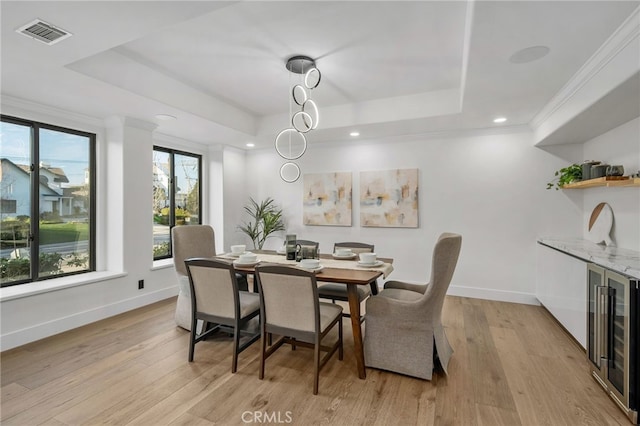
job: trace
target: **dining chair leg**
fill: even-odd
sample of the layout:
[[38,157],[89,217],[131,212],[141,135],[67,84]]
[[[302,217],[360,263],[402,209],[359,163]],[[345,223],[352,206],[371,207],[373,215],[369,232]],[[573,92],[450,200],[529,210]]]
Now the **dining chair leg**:
[[339,341],[339,347],[338,354],[339,360],[343,360],[344,355],[343,344],[343,327],[342,329],[343,324],[342,317],[340,317],[338,325],[338,331],[339,337],[338,335]]
[[[188,360],[189,362],[193,362],[194,356],[194,351],[196,336],[196,327],[192,325],[190,333],[190,344],[189,349]],[[195,320],[192,322],[195,323]]]
[[296,349],[296,340],[295,338],[291,338],[291,343],[292,351],[295,351]]
[[232,364],[232,373],[236,373],[237,369],[238,361],[240,332],[240,325],[236,322],[234,333],[233,355]]
[[314,346],[314,385],[313,394],[316,395],[318,394],[319,382],[320,358],[320,348],[321,342],[318,337]]
[[261,337],[261,353],[260,364],[259,379],[263,381],[265,370],[265,364],[266,346],[267,340],[265,334],[263,333]]

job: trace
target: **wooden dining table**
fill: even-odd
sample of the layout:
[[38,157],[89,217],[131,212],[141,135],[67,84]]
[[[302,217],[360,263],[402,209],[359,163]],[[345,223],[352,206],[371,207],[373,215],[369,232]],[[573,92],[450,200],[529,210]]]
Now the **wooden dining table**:
[[[357,267],[349,268],[345,262],[344,267],[325,267],[320,271],[316,273],[317,281],[346,284],[354,344],[354,353],[356,361],[358,375],[360,379],[366,379],[362,330],[360,320],[360,303],[357,291],[357,286],[368,286],[384,274],[381,270],[373,270]],[[249,274],[253,274],[256,265],[234,265],[237,272]],[[267,250],[252,250],[260,259],[260,254],[273,255],[277,255],[277,251]],[[385,263],[391,264],[394,259],[386,258],[377,258]],[[332,259],[332,255],[328,254],[321,254],[319,259]],[[266,261],[260,264],[266,264],[270,262]],[[295,266],[294,262],[290,263]]]

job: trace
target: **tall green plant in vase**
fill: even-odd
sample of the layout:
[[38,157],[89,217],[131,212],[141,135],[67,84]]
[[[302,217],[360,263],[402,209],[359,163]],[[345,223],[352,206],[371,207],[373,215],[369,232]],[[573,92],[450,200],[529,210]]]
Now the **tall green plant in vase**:
[[283,211],[274,204],[274,200],[269,197],[259,203],[252,198],[250,198],[249,204],[244,207],[245,212],[253,219],[237,227],[244,233],[247,234],[252,241],[255,249],[261,250],[266,240],[272,233],[285,230],[285,225],[283,219]]

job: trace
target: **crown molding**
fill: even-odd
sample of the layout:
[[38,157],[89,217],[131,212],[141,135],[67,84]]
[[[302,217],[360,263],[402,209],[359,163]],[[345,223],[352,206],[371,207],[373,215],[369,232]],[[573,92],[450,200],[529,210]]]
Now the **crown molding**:
[[576,95],[585,85],[597,75],[627,46],[633,41],[640,36],[640,7],[639,5],[616,30],[573,76],[545,106],[535,115],[530,124],[533,129],[536,129]]
[[67,110],[61,108],[32,101],[16,97],[10,95],[2,94],[0,101],[0,105],[4,113],[5,107],[12,109],[16,109],[20,112],[29,115],[35,113],[50,116],[57,119],[68,120],[79,123],[99,128],[105,128],[104,123],[102,119],[95,117]]

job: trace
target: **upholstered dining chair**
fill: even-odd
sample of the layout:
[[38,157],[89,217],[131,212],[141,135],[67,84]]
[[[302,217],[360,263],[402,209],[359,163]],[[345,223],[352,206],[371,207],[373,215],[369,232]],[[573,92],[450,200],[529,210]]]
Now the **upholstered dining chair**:
[[441,320],[441,316],[444,299],[458,261],[462,239],[461,235],[450,233],[443,233],[436,242],[432,256],[431,275],[430,281],[425,285],[413,284],[396,281],[387,282],[384,289],[377,296],[368,299],[366,305],[366,332],[364,340],[365,366],[396,372],[424,379],[431,381],[435,357],[447,375],[447,366],[453,351],[447,339]]
[[[192,258],[185,261],[188,273],[191,293],[192,307],[192,324],[200,320],[216,325],[210,328],[205,328],[198,334],[196,326],[191,329],[188,360],[192,363],[194,356],[195,344],[218,331],[233,332],[233,342],[232,373],[237,372],[238,358],[239,354],[253,343],[259,339],[260,335],[257,322],[252,330],[249,321],[258,316],[260,311],[260,300],[257,294],[239,290],[235,271],[233,265],[225,261],[213,259]],[[247,336],[244,342],[240,342],[242,334]]]
[[[337,283],[326,283],[319,285],[318,290],[319,297],[323,299],[330,299],[334,304],[336,300],[347,302],[348,300],[346,285]],[[341,242],[334,244],[334,254],[337,248],[347,248],[357,255],[360,253],[366,252],[373,253],[375,245],[357,242]],[[363,286],[357,286],[358,298],[360,303],[373,294],[374,295],[378,294],[378,290],[377,281],[373,281],[369,287]],[[351,314],[346,313],[342,316],[348,316]],[[363,321],[365,317],[361,317],[360,320]]]
[[[173,227],[171,231],[172,241],[173,262],[178,279],[179,291],[176,307],[175,320],[177,325],[187,330],[191,330],[191,295],[187,270],[184,260],[191,258],[211,258],[216,255],[215,242],[215,236],[213,228],[208,225],[184,225]],[[240,290],[247,290],[248,286],[246,277],[242,276],[238,276],[238,283]]]
[[319,255],[319,242],[308,240],[296,240],[296,245],[300,245],[301,249],[301,250],[310,249],[308,248],[314,249]]
[[[301,346],[312,346],[314,350],[314,377],[313,394],[318,395],[320,370],[337,350],[339,359],[343,360],[342,307],[329,303],[319,301],[315,274],[295,267],[276,265],[264,265],[255,268],[260,297],[261,333],[261,354],[259,379],[264,380],[266,359],[286,342]],[[338,339],[332,346],[322,346],[322,341],[336,324],[338,329]],[[275,334],[281,336],[277,341],[267,347],[268,335]],[[328,352],[320,359],[321,350]]]

